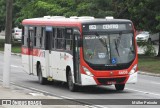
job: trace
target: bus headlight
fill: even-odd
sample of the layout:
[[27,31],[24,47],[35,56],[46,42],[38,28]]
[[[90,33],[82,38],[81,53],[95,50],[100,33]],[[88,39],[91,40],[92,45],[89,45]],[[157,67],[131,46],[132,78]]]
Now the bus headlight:
[[82,65],[83,69],[88,76],[93,76],[93,74],[85,67],[83,66]]
[[137,64],[135,65],[134,66],[129,73],[130,75],[136,72]]

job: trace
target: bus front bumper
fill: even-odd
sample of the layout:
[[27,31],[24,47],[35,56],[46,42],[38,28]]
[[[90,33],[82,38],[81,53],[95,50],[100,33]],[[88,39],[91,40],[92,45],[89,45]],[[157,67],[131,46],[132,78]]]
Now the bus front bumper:
[[101,78],[103,77],[99,78],[96,78],[92,76],[84,75],[86,74],[81,74],[81,84],[82,86],[93,85],[106,85],[119,84],[124,83],[129,84],[133,84],[137,82],[137,72],[136,72],[132,74],[127,76],[128,77],[124,76],[112,77],[104,78],[106,77]]

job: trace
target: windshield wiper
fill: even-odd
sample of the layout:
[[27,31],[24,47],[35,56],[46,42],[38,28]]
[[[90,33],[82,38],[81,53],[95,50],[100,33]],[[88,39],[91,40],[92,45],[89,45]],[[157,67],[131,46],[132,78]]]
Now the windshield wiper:
[[118,45],[115,39],[114,44],[115,42],[115,48],[117,52],[118,56],[120,56],[118,49]]
[[106,42],[105,42],[100,38],[98,37],[100,37],[98,33],[96,31],[95,36],[97,36],[100,41],[103,45],[105,47],[107,47]]
[[99,40],[106,49],[107,50],[107,54],[109,54],[108,47],[108,45],[106,43],[106,39],[105,41],[102,39],[98,37],[100,37],[98,33],[96,32],[95,31],[95,36],[97,36]]

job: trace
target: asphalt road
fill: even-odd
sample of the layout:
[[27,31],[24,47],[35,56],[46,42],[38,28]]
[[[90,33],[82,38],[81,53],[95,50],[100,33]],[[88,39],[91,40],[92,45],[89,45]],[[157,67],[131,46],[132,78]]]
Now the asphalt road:
[[[99,107],[116,108],[118,107],[123,108],[129,108],[127,107],[133,108],[137,107],[146,108],[151,108],[151,107],[150,105],[137,105],[135,106],[127,105],[121,106],[123,105],[103,105],[100,103],[105,103],[100,100],[91,100],[94,99],[160,99],[160,77],[149,76],[145,75],[140,75],[139,73],[138,79],[138,83],[134,84],[126,85],[126,87],[124,91],[119,92],[115,90],[114,86],[105,86],[87,87],[79,88],[81,89],[77,92],[70,92],[68,89],[66,84],[58,83],[60,82],[52,83],[51,83],[47,85],[41,85],[38,83],[38,79],[37,76],[32,76],[22,71],[21,62],[21,57],[12,55],[11,60],[11,81],[18,85],[22,86],[39,91],[50,94],[50,95],[54,95],[62,97],[65,97],[73,99],[87,99],[89,100],[84,100],[86,103],[86,101],[93,104],[100,104]],[[3,69],[3,54],[0,53],[0,79],[2,79]],[[160,106],[160,105],[154,105],[152,108],[159,108]]]

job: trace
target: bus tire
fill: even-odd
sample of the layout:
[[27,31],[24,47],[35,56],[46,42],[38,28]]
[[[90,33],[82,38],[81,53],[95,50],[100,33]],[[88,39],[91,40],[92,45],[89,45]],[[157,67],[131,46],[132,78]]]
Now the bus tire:
[[42,76],[42,74],[41,65],[39,63],[38,67],[37,72],[38,70],[38,77],[39,83],[43,85],[47,83],[47,79]]
[[117,91],[123,91],[125,87],[125,84],[115,84],[115,87]]
[[76,86],[73,82],[71,71],[69,70],[67,77],[67,79],[68,87],[70,91],[75,92],[76,90]]

